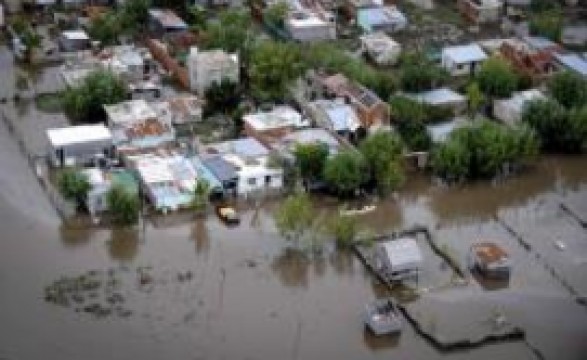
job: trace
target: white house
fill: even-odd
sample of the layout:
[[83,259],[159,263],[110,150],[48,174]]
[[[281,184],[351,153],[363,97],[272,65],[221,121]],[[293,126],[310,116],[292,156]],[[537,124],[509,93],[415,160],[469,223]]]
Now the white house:
[[495,100],[493,104],[493,112],[495,117],[504,123],[511,126],[520,122],[524,108],[527,102],[546,98],[540,90],[534,89],[514,93],[509,99]]
[[239,67],[239,61],[238,54],[229,54],[222,50],[199,51],[197,47],[191,47],[187,62],[187,68],[189,75],[190,87],[192,91],[196,91],[200,95],[204,95],[205,91],[214,83],[220,83],[225,79],[234,83],[238,83],[240,74]]
[[476,44],[468,44],[470,45],[452,46],[443,48],[441,56],[441,64],[452,76],[469,75],[474,74],[480,66],[482,62],[486,60],[487,56],[480,46]]
[[104,157],[108,157],[112,154],[113,144],[113,138],[109,129],[100,123],[96,125],[82,125],[48,129],[47,134],[49,142],[49,156],[51,163],[55,166],[72,166],[85,163],[96,158]]
[[430,106],[439,106],[453,109],[456,114],[466,109],[467,101],[466,97],[446,87],[442,88],[439,88],[414,94],[405,94],[410,98]]
[[336,40],[336,24],[334,15],[327,12],[321,13],[315,13],[306,9],[305,11],[296,11],[289,13],[285,21],[285,28],[293,39],[301,42],[305,42],[329,40]]
[[417,276],[423,259],[421,252],[415,239],[411,238],[398,238],[376,244],[374,256],[375,266],[376,270],[389,280],[396,281],[411,278]]
[[317,125],[324,128],[337,133],[340,135],[348,135],[355,132],[362,125],[353,107],[345,103],[344,99],[340,99],[328,100],[323,99],[310,102],[307,106],[309,114]]
[[220,155],[224,161],[232,165],[236,172],[237,178],[237,183],[236,190],[239,195],[246,195],[252,192],[269,190],[278,191],[282,189],[283,185],[283,169],[280,167],[275,167],[270,161],[269,150],[254,138],[249,137],[208,145],[206,151],[209,155],[214,153]]
[[364,52],[367,54],[369,58],[379,65],[394,65],[397,61],[401,53],[402,49],[401,45],[383,32],[376,32],[363,35],[360,38]]
[[91,45],[90,39],[86,32],[82,30],[68,30],[61,33],[58,40],[61,51],[78,51],[90,49]]

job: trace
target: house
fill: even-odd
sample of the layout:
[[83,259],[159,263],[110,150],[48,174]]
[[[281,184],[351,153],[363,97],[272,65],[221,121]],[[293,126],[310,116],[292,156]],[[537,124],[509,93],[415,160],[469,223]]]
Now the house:
[[511,271],[511,262],[507,252],[498,245],[492,242],[481,242],[473,245],[470,250],[469,259],[471,270],[476,271],[487,277],[494,278],[509,278]]
[[188,30],[188,25],[173,11],[169,9],[148,9],[148,29],[154,36],[161,37],[172,36],[184,33]]
[[133,45],[121,45],[106,48],[99,53],[96,57],[101,60],[101,62],[104,68],[110,70],[125,79],[132,80],[143,80],[145,76],[155,72],[156,66],[151,56],[146,48],[138,48]]
[[343,142],[331,132],[325,129],[319,128],[307,128],[291,132],[271,145],[271,149],[278,153],[287,160],[293,162],[295,158],[294,154],[296,146],[300,145],[317,144],[315,143],[324,144],[328,149],[329,155],[335,155],[348,145]]
[[372,6],[374,7],[361,8],[357,10],[356,23],[365,33],[380,32],[378,31],[390,33],[404,29],[408,23],[406,16],[394,6]]
[[199,51],[197,47],[191,47],[187,62],[187,68],[189,76],[190,87],[192,91],[196,91],[199,95],[203,96],[206,90],[214,83],[220,83],[225,80],[235,83],[239,83],[239,79],[240,75],[238,54],[229,54],[222,50]]
[[104,109],[107,115],[107,119],[108,125],[112,132],[113,140],[114,144],[119,152],[124,152],[139,149],[147,149],[154,148],[168,144],[175,141],[175,131],[171,123],[171,119],[164,117],[160,118],[153,108],[144,100],[130,100],[114,105],[104,105]]
[[81,30],[70,30],[66,31],[62,31],[58,39],[59,49],[64,52],[69,52],[86,50],[91,48],[91,42],[89,37],[85,31]]
[[133,174],[127,170],[118,168],[108,169],[109,170],[94,167],[92,168],[82,169],[81,173],[85,175],[89,182],[91,187],[86,197],[86,205],[90,214],[93,215],[103,212],[108,211],[108,204],[107,197],[109,192],[113,186],[120,186],[129,192],[138,195],[138,184]]
[[342,98],[355,109],[363,128],[367,130],[389,124],[390,112],[388,104],[382,100],[372,91],[357,83],[351,81],[341,74],[337,74],[332,76],[327,76],[317,75],[316,80],[319,85],[327,96],[332,96]]
[[239,178],[236,166],[224,159],[222,155],[211,153],[200,154],[201,162],[207,172],[213,176],[217,180],[221,187],[220,194],[229,194],[236,195],[239,182]]
[[472,75],[476,73],[482,62],[486,60],[487,56],[478,44],[468,44],[470,45],[451,46],[443,48],[441,56],[441,64],[452,76],[468,75]]
[[407,97],[430,106],[436,106],[450,108],[456,114],[463,112],[467,106],[467,101],[466,97],[456,92],[449,88],[443,87],[415,94],[406,94]]
[[247,195],[253,192],[280,191],[283,186],[283,169],[275,166],[271,163],[268,149],[254,138],[248,137],[214,144],[207,144],[204,153],[204,165],[208,166],[212,163],[205,156],[212,155],[219,155],[222,159],[215,158],[210,169],[217,177],[221,182],[233,186],[235,179],[233,174],[236,173],[236,193],[240,195]]
[[495,100],[493,104],[493,111],[494,117],[506,124],[512,126],[518,124],[521,120],[524,108],[527,103],[534,100],[547,99],[540,90],[534,89],[513,93],[510,98],[506,99]]
[[161,102],[153,103],[152,105],[157,114],[158,118],[163,119],[167,123],[171,123],[178,132],[191,132],[195,123],[201,122],[203,110],[203,103],[197,96],[189,94],[184,95],[178,95]]
[[401,45],[383,32],[375,32],[363,35],[360,38],[363,50],[372,61],[379,65],[395,65],[401,53],[402,49]]
[[302,42],[306,42],[330,40],[336,40],[336,24],[334,15],[328,12],[316,12],[305,9],[288,13],[284,23],[285,28],[290,35],[292,39]]
[[567,54],[556,54],[554,55],[556,62],[557,67],[561,70],[565,70],[573,72],[587,79],[587,56],[582,57],[576,54],[569,53]]
[[145,153],[129,155],[126,158],[128,167],[134,170],[139,180],[142,192],[157,211],[166,212],[170,210],[174,211],[183,208],[187,207],[191,204],[195,187],[200,179],[190,160],[179,154],[172,152],[167,152],[159,151],[156,153]]
[[205,165],[203,157],[197,156],[193,156],[189,158],[197,174],[198,179],[203,179],[209,185],[210,193],[211,197],[222,197],[224,193],[224,185],[215,174],[215,173],[211,171],[210,166]]
[[527,37],[521,40],[517,39],[511,39],[503,42],[500,48],[500,55],[507,60],[517,72],[533,79],[540,79],[553,73],[555,69],[554,62],[554,54],[560,50],[559,45],[547,39],[535,37]]
[[277,106],[267,112],[262,111],[251,114],[247,114],[242,117],[243,123],[243,133],[247,135],[255,138],[262,143],[267,145],[274,141],[275,138],[279,138],[295,129],[309,126],[309,122],[303,118],[301,114],[293,108],[289,106]]
[[415,238],[405,238],[393,239],[376,244],[374,253],[375,269],[383,276],[389,280],[394,281],[399,281],[415,277],[418,275],[423,259],[420,249]]
[[87,163],[98,158],[111,157],[113,152],[113,138],[109,129],[100,123],[99,125],[82,125],[48,129],[47,134],[49,142],[49,158],[51,163],[55,166],[73,166]]
[[433,143],[442,143],[448,140],[452,132],[468,124],[467,120],[460,118],[456,118],[451,120],[435,124],[426,125],[426,129]]
[[459,10],[467,20],[475,24],[480,24],[496,22],[500,20],[502,8],[503,4],[501,0],[458,0],[457,6]]
[[361,123],[354,109],[349,105],[344,102],[344,99],[327,100],[323,99],[310,102],[307,107],[309,115],[318,126],[338,134],[338,135],[350,138],[354,137],[357,131],[361,127]]

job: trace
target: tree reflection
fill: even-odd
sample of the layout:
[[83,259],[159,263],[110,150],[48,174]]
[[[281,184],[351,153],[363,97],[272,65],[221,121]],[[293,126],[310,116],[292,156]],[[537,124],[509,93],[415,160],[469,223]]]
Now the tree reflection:
[[109,253],[112,259],[123,261],[129,261],[133,259],[138,252],[140,234],[140,230],[137,228],[119,228],[117,227],[112,229],[111,234],[111,239],[107,242]]
[[81,220],[77,218],[73,218],[66,221],[62,222],[59,228],[60,237],[63,244],[67,247],[74,247],[81,246],[87,243],[91,238],[93,233],[93,229]]
[[202,218],[199,218],[194,221],[194,224],[191,229],[191,238],[195,241],[196,249],[196,253],[201,254],[205,254],[209,253],[210,247],[210,241],[208,229],[206,225],[206,219]]
[[272,270],[278,277],[283,285],[289,287],[302,287],[306,288],[308,283],[308,278],[309,268],[311,264],[305,251],[289,247],[284,249],[281,255],[275,258],[271,266]]

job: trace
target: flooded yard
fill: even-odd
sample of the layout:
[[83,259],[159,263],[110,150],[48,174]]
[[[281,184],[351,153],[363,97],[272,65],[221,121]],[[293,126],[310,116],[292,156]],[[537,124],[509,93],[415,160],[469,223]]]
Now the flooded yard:
[[[543,156],[531,170],[500,183],[480,182],[452,189],[432,184],[427,176],[410,173],[409,182],[396,196],[378,203],[375,211],[358,217],[361,227],[378,235],[419,225],[428,227],[436,244],[452,255],[465,271],[466,284],[458,286],[448,284],[455,273],[423,243],[425,262],[420,300],[410,303],[419,313],[427,327],[456,338],[474,334],[480,326],[493,327],[497,316],[525,331],[525,338],[491,342],[468,349],[441,351],[406,322],[401,336],[377,339],[365,331],[361,316],[364,305],[376,298],[390,296],[390,292],[376,281],[352,252],[338,249],[327,239],[318,253],[297,248],[280,236],[272,219],[279,200],[266,200],[258,207],[241,203],[241,226],[228,228],[212,214],[200,219],[186,213],[145,218],[137,228],[125,229],[86,226],[80,221],[62,223],[30,168],[25,154],[39,154],[45,150],[44,128],[66,124],[63,115],[40,113],[31,102],[19,105],[1,104],[0,109],[19,121],[12,131],[0,120],[0,251],[0,320],[0,359],[337,359],[533,359],[582,360],[587,352],[587,308],[576,301],[576,296],[585,296],[587,271],[587,232],[578,219],[585,219],[587,199],[587,157]],[[514,266],[508,282],[492,283],[472,276],[467,269],[468,248],[480,239],[495,241],[510,254]],[[314,199],[323,217],[339,209],[331,199]],[[15,82],[4,70],[10,59],[0,54],[1,80]],[[564,250],[556,248],[556,240],[564,243]],[[20,149],[15,131],[23,136]]]

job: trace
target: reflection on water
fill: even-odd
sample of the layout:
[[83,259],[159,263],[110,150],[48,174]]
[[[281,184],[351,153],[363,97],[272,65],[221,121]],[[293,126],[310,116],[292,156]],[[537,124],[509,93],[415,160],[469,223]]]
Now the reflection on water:
[[191,234],[190,238],[194,240],[196,247],[196,252],[199,254],[207,254],[210,249],[210,240],[206,223],[206,220],[202,218],[194,219],[191,229]]
[[140,230],[137,228],[116,228],[116,227],[111,230],[111,239],[107,242],[109,253],[112,259],[123,261],[129,261],[135,258],[139,249],[140,235]]
[[281,254],[274,259],[271,265],[272,270],[277,276],[283,285],[289,287],[298,287],[307,288],[308,274],[311,263],[307,252],[294,248],[286,247]]

